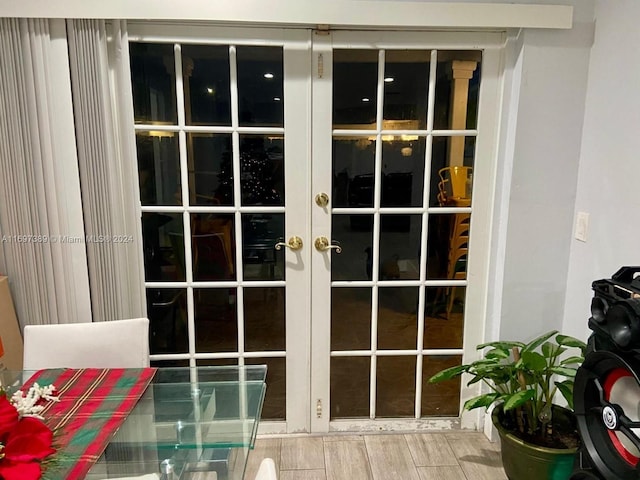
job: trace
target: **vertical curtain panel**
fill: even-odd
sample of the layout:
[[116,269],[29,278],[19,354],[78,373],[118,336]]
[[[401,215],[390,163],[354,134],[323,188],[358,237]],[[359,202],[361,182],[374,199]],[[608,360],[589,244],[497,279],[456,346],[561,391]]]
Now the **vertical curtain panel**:
[[0,242],[20,324],[70,323],[91,320],[91,312],[83,224],[71,102],[66,35],[63,20],[15,19],[2,18],[0,22],[0,168]]
[[127,36],[125,22],[117,21],[107,24],[102,20],[67,20],[67,26],[74,112],[85,227],[87,238],[86,248],[91,288],[91,298],[94,322],[145,316],[144,278],[134,124]]

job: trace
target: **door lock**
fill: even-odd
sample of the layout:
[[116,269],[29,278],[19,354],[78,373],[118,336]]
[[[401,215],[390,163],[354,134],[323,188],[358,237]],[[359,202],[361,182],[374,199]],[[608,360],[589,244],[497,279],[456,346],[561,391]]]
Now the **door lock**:
[[323,208],[327,206],[329,202],[329,197],[326,193],[322,192],[318,193],[315,197],[315,201],[318,206]]
[[281,250],[282,246],[288,248],[294,251],[300,250],[303,246],[303,240],[298,236],[293,236],[289,238],[288,243],[280,242],[276,243],[273,247],[277,250]]

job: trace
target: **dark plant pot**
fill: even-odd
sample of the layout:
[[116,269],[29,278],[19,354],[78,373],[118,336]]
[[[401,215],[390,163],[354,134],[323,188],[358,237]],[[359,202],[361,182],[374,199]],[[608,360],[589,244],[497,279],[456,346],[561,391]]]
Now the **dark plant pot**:
[[[565,449],[559,449],[543,447],[519,439],[503,427],[499,420],[503,407],[499,404],[492,413],[492,420],[499,433],[501,444],[501,453],[504,470],[509,480],[566,480],[570,478],[573,469],[577,448]],[[564,417],[571,423],[570,417],[574,415],[571,411],[554,405],[553,410],[553,418]]]

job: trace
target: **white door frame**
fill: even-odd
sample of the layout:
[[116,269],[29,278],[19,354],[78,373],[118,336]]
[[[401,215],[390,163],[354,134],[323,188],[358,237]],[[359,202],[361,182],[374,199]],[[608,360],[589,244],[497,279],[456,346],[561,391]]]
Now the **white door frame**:
[[[327,35],[315,35],[313,47],[313,109],[312,196],[320,192],[331,192],[332,120],[332,48],[384,49],[483,49],[481,84],[474,173],[474,197],[471,229],[473,233],[470,248],[466,285],[467,289],[463,349],[423,350],[417,355],[463,355],[463,363],[478,357],[474,346],[483,341],[486,321],[492,217],[496,170],[502,82],[502,61],[504,37],[501,33],[479,33],[355,32],[340,31]],[[457,427],[477,429],[481,427],[481,412],[464,413],[460,422],[458,418],[420,418],[416,411],[415,419],[389,420],[330,420],[330,377],[331,275],[330,254],[312,253],[312,287],[311,362],[313,374],[311,385],[311,432],[411,429],[440,429]],[[327,208],[312,207],[312,239],[322,235],[332,239],[330,204]],[[478,393],[480,386],[466,387],[463,382],[460,405]],[[429,281],[424,284],[437,286],[438,281]],[[421,278],[423,283],[426,277],[423,271]],[[420,361],[417,374],[421,373]]]

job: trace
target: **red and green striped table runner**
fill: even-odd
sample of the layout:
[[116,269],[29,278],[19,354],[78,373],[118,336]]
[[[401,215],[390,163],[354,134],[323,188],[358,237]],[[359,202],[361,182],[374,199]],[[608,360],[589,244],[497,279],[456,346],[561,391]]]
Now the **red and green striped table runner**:
[[52,461],[48,462],[44,475],[47,480],[76,480],[84,477],[103,452],[115,432],[120,426],[134,407],[148,386],[156,372],[156,368],[126,369],[89,369],[61,369],[41,370],[34,374],[24,386],[25,391],[35,382],[42,386],[53,384],[60,402],[48,402],[42,414],[46,424],[54,431],[54,447],[58,450]]

